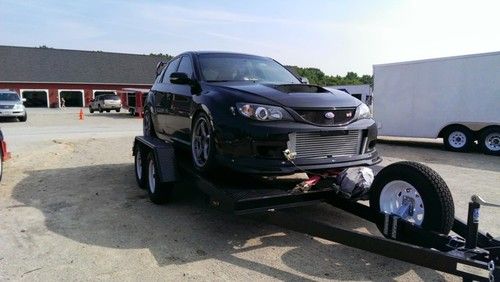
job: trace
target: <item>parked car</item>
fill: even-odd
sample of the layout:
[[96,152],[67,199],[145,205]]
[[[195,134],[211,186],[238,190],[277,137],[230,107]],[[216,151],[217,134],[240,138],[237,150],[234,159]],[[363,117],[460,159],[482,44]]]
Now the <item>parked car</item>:
[[0,90],[0,117],[13,117],[17,118],[20,122],[27,122],[27,113],[23,103],[26,99],[21,99],[18,93],[14,91],[3,89],[5,90]]
[[375,148],[377,129],[368,107],[357,99],[341,91],[330,90],[314,85],[303,84],[301,80],[276,61],[270,58],[244,54],[205,52],[186,52],[172,59],[159,73],[146,101],[143,129],[146,136],[154,136],[190,147],[195,168],[203,172],[210,171],[219,165],[227,166],[238,171],[262,174],[288,174],[300,171],[376,164],[381,161]]
[[120,112],[122,105],[120,97],[116,95],[112,95],[107,94],[98,96],[94,99],[92,99],[90,104],[89,105],[89,110],[91,114],[95,111],[99,111],[101,113],[104,111],[109,112],[112,110],[116,110],[116,112]]

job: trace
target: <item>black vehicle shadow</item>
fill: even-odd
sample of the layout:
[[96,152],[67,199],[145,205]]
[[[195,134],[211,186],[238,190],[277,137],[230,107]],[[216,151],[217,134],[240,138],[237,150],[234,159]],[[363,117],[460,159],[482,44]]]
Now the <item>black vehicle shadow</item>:
[[17,119],[19,118],[11,117],[0,117],[0,122],[5,123],[14,123],[21,122]]
[[[425,280],[443,280],[442,276],[437,272],[329,242],[291,231],[259,221],[251,217],[239,217],[207,207],[204,196],[188,184],[177,185],[172,203],[162,206],[153,205],[147,198],[145,191],[139,189],[135,183],[132,164],[110,164],[61,169],[28,171],[26,177],[16,185],[13,191],[13,197],[27,206],[36,208],[44,213],[47,230],[82,243],[111,248],[129,249],[146,248],[152,253],[159,266],[184,264],[209,259],[214,259],[282,280],[309,280],[299,274],[274,267],[260,260],[244,258],[256,250],[264,250],[283,246],[291,248],[279,257],[285,265],[297,272],[315,277],[343,280],[388,280],[413,270]],[[323,203],[315,206],[287,210],[290,216],[299,215],[325,221],[352,229],[366,229],[370,232],[377,233],[376,227]]]
[[129,113],[126,111],[122,110],[122,111],[118,113],[115,111],[99,113],[100,112],[89,113],[88,110],[85,113],[85,118],[89,118],[91,119],[97,117],[103,117],[117,119],[127,119],[138,118],[137,116],[133,116]]

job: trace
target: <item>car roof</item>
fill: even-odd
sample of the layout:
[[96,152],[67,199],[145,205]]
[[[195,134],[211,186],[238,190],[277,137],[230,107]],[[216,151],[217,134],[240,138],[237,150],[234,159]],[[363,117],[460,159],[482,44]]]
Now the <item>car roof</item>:
[[207,54],[222,55],[226,54],[229,55],[235,55],[248,56],[262,58],[270,58],[268,57],[251,54],[241,53],[236,52],[220,51],[186,51],[188,52],[183,52],[183,53],[179,55],[191,54],[198,55],[203,55]]

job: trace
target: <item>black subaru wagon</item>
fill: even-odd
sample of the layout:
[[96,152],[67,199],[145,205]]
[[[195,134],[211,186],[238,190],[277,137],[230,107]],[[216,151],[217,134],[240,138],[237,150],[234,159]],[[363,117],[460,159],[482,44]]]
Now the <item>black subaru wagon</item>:
[[179,55],[157,70],[157,77],[145,103],[144,135],[161,138],[190,149],[195,169],[206,172],[221,166],[229,167],[237,171],[262,174],[290,174],[298,171],[348,167],[375,164],[381,161],[375,148],[377,128],[368,107],[357,99],[341,91],[330,90],[314,85],[304,84],[302,80],[276,61],[270,58],[244,54],[215,52],[187,52]]

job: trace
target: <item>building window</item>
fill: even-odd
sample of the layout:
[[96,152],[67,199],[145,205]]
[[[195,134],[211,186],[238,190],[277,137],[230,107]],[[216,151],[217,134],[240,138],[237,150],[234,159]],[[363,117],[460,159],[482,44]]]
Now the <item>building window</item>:
[[20,90],[21,98],[23,98],[27,100],[23,103],[25,107],[34,107],[45,108],[49,107],[49,94],[48,89],[22,89]]

